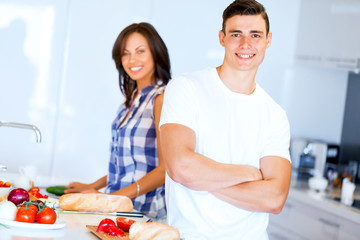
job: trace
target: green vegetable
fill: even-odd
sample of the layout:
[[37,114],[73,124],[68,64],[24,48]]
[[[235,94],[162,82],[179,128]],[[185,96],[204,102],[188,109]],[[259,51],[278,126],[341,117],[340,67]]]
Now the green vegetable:
[[64,194],[64,190],[67,188],[64,186],[50,186],[52,187],[47,187],[46,190],[48,193],[56,194],[54,195],[60,196]]

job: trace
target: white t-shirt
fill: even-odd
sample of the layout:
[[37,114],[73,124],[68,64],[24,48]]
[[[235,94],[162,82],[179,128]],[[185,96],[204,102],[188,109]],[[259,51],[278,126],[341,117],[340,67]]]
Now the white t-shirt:
[[[272,155],[279,156],[290,160],[289,151],[290,129],[285,111],[257,84],[254,92],[250,95],[236,93],[227,88],[219,77],[215,68],[209,68],[204,70],[179,76],[170,81],[166,89],[160,124],[173,123],[181,124],[193,130],[196,135],[196,152],[222,163],[237,164],[247,164],[259,168],[259,161],[262,157]],[[268,213],[246,211],[217,198],[207,191],[194,191],[174,181],[166,174],[165,190],[169,224],[179,229],[184,240],[219,239],[267,239],[266,229],[268,224]]]

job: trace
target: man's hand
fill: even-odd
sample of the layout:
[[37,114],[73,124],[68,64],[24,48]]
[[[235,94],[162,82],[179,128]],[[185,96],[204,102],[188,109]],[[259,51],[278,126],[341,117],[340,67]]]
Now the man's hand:
[[260,166],[264,180],[253,181],[249,181],[215,191],[211,191],[215,196],[240,208],[251,211],[268,212],[276,214],[280,213],[286,201],[290,185],[291,175],[291,165],[289,160],[280,157],[272,156],[261,158],[260,162]]
[[262,173],[258,168],[248,165],[249,167],[249,171],[253,172],[253,176],[254,176],[252,181],[262,180],[264,179]]

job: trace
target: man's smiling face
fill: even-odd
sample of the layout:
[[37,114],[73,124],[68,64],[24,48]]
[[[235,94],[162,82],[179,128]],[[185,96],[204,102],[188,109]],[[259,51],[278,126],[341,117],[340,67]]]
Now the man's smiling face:
[[235,15],[227,20],[226,23],[225,30],[226,34],[222,31],[219,32],[219,39],[221,44],[225,49],[225,55],[224,64],[228,65],[232,68],[243,71],[254,70],[256,71],[263,60],[265,55],[266,49],[270,46],[271,42],[272,33],[270,32],[266,35],[266,27],[265,20],[259,15]]

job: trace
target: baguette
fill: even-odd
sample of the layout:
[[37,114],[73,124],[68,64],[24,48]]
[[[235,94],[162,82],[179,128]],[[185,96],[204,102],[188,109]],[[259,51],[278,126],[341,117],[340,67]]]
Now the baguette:
[[105,194],[89,193],[71,193],[62,195],[59,199],[59,205],[61,209],[66,210],[78,211],[99,212],[131,212],[133,209],[133,204],[130,198],[123,196],[109,195]]
[[154,222],[146,222],[148,223],[140,222],[136,222],[131,225],[129,232],[129,236],[130,240],[178,240],[180,239],[180,235],[179,231],[175,228],[168,225],[164,223]]

